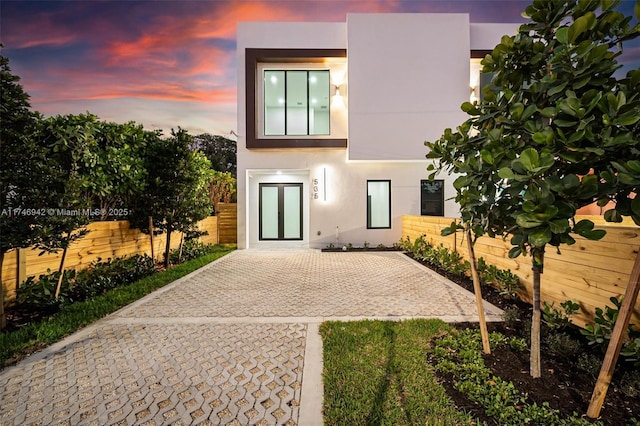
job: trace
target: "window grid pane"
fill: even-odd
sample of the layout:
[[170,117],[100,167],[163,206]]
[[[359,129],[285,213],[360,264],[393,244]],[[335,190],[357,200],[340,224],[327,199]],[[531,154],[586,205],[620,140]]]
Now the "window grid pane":
[[278,237],[279,218],[278,209],[279,211],[278,202],[278,187],[274,186],[261,186],[261,199],[260,203],[261,207],[261,239],[277,239]]
[[308,135],[307,117],[308,99],[308,71],[286,71],[286,135]]
[[265,71],[264,76],[264,131],[265,135],[283,135],[285,131],[285,71]]
[[301,202],[302,204],[301,195],[301,186],[284,186],[284,239],[302,239],[301,230]]
[[324,70],[322,71],[309,71],[309,135],[330,135],[330,78],[329,71]]

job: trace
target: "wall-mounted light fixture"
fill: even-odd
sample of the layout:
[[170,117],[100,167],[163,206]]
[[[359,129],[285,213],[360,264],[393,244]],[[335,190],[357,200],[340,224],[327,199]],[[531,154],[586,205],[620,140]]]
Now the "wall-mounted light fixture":
[[344,70],[338,69],[340,70],[332,70],[331,75],[331,80],[333,87],[334,93],[332,99],[331,107],[336,108],[334,107],[343,108],[345,106],[343,97],[339,89],[344,85],[345,81],[345,74]]
[[327,202],[327,183],[326,172],[326,168],[327,167],[323,168],[323,201]]
[[340,85],[334,85],[334,94],[332,98],[331,108],[332,107],[333,108],[339,107],[337,108],[343,108],[344,106],[344,101],[342,96],[340,92]]

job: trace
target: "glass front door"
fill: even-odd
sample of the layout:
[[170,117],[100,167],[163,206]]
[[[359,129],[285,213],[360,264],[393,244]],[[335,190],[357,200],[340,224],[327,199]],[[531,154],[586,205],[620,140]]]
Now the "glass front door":
[[302,183],[260,183],[259,188],[259,240],[302,240]]

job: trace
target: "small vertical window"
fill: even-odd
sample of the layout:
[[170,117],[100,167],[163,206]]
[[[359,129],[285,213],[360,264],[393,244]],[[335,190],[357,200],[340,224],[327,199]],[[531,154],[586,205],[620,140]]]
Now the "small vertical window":
[[444,180],[421,180],[421,215],[428,216],[444,216]]
[[330,135],[330,113],[329,108],[330,102],[330,75],[329,70],[264,70],[264,136],[285,136]]
[[367,180],[367,229],[378,229],[391,228],[391,180]]

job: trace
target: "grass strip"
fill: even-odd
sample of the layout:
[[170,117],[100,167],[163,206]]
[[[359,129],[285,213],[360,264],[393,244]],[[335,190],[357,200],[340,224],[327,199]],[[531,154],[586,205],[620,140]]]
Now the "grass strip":
[[477,421],[469,414],[458,410],[437,380],[432,366],[427,363],[426,356],[433,337],[447,334],[451,327],[440,320],[417,319],[398,322],[388,321],[325,322],[319,328],[323,339],[324,363],[324,425],[395,425],[474,425]]
[[134,283],[111,290],[93,299],[72,304],[64,307],[58,312],[48,318],[36,323],[32,323],[18,329],[5,333],[0,333],[0,366],[9,365],[35,351],[58,341],[74,332],[164,286],[198,269],[231,252],[233,248],[222,248],[219,250],[142,279]]

